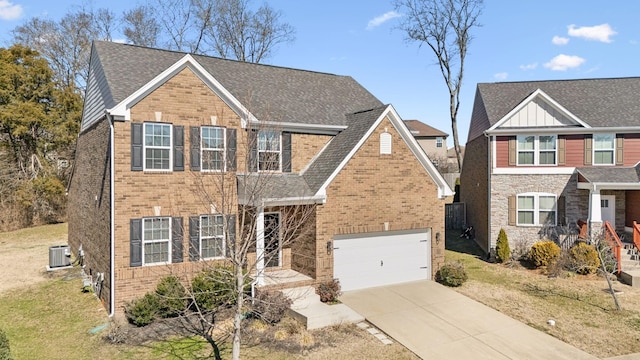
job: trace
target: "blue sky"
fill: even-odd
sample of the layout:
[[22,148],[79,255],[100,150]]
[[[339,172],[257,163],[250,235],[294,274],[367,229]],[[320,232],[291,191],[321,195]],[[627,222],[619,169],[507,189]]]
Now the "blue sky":
[[[461,144],[465,144],[477,82],[485,82],[640,76],[640,1],[632,0],[603,1],[599,0],[487,0],[481,20],[483,27],[475,29],[467,58],[458,123]],[[404,41],[404,34],[395,29],[402,14],[394,13],[391,0],[343,1],[268,0],[269,5],[283,13],[283,19],[296,29],[296,39],[294,43],[279,47],[274,55],[265,63],[281,66],[352,76],[384,103],[392,103],[403,119],[418,119],[451,134],[448,106],[448,92],[430,49]],[[82,2],[73,0],[0,0],[0,47],[11,45],[11,30],[33,16],[57,20]],[[90,4],[96,8],[106,7],[118,14],[136,4],[135,0],[93,0]],[[453,146],[450,137],[447,145]]]

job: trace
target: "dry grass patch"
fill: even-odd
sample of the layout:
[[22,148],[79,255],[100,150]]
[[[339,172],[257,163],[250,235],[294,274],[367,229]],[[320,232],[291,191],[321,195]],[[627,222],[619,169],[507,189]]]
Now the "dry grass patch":
[[[549,277],[541,270],[532,270],[516,264],[505,265],[488,263],[474,255],[448,250],[445,259],[463,261],[470,279],[455,290],[537,329],[548,333],[595,356],[603,358],[640,352],[640,289],[616,282],[614,288],[622,292],[617,296],[623,310],[617,311],[604,278],[594,275],[569,275],[562,277]],[[555,327],[547,324],[549,319],[555,320]],[[448,243],[448,248],[455,247]],[[456,239],[451,241],[455,245]]]

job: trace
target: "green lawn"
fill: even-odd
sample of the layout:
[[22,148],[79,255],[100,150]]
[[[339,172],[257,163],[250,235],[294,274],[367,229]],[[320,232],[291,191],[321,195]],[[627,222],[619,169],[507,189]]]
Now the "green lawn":
[[[615,281],[614,288],[622,292],[617,296],[623,310],[617,311],[604,278],[595,275],[583,276],[567,272],[558,277],[548,277],[542,269],[530,269],[516,262],[509,264],[493,264],[485,261],[479,248],[470,240],[457,238],[458,232],[447,233],[447,242],[445,255],[446,261],[461,261],[464,265],[470,280],[455,290],[502,312],[522,322],[552,335],[598,357],[610,357],[640,352],[640,297],[640,290]],[[555,326],[551,326],[546,323],[551,319],[555,320]]]

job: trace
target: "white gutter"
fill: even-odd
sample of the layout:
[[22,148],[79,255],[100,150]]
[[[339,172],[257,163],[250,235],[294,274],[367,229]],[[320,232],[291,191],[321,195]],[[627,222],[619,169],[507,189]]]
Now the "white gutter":
[[309,132],[321,134],[329,134],[334,135],[346,129],[348,127],[344,125],[335,125],[313,124],[296,123],[288,122],[266,121],[260,121],[254,120],[249,122],[250,127],[254,129],[260,129],[267,125],[271,128],[276,128],[280,130],[287,131],[303,130]]
[[115,190],[114,186],[115,182],[114,177],[114,153],[115,155],[114,146],[114,139],[115,141],[113,119],[107,114],[107,121],[109,121],[110,129],[110,307],[109,318],[113,317],[115,313],[115,238]]
[[[266,207],[273,206],[299,205],[308,204],[324,204],[326,200],[326,195],[315,195],[310,197],[298,197],[276,198],[267,198],[259,200],[259,205]],[[253,205],[257,206],[255,202],[251,203],[245,199],[239,199],[239,205]]]
[[571,127],[558,127],[514,128],[503,129],[503,128],[491,130],[485,130],[484,133],[488,135],[509,135],[532,134],[581,134],[604,133],[640,133],[640,127],[603,127],[593,128],[575,127]]
[[577,187],[579,189],[583,189],[596,191],[603,190],[640,190],[640,182],[636,183],[599,183],[601,182],[592,183],[578,182]]

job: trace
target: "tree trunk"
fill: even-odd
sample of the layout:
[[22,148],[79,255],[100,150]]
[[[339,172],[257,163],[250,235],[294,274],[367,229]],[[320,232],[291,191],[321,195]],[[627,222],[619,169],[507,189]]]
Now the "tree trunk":
[[452,133],[454,144],[454,148],[456,155],[458,172],[461,172],[462,161],[461,156],[461,151],[459,143],[457,125],[457,109],[455,97],[454,93],[450,92],[450,113],[451,119]]
[[237,293],[237,300],[234,318],[234,328],[232,348],[232,360],[240,360],[240,348],[241,338],[243,310],[244,292],[244,276],[243,272],[242,267],[236,265],[235,268],[236,289]]

